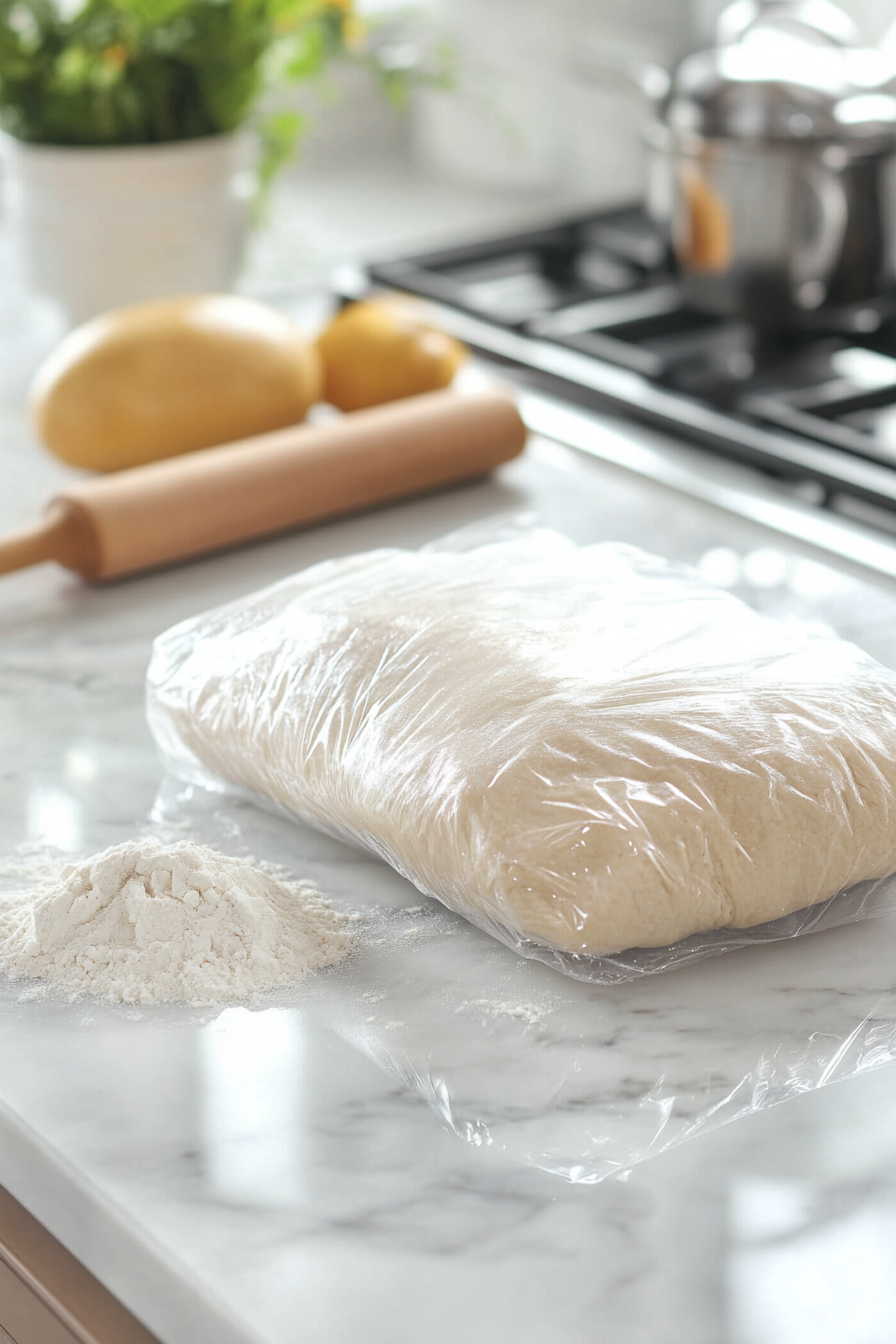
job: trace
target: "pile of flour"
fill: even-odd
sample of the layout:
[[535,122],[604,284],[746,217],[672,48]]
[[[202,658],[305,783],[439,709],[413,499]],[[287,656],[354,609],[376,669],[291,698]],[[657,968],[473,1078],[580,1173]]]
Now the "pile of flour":
[[115,846],[77,864],[69,865],[28,892],[6,897],[0,905],[0,968],[12,977],[36,978],[114,1001],[143,1004],[177,1000],[202,1005],[240,998],[297,979],[308,972],[340,961],[348,952],[353,941],[346,922],[309,883],[293,882],[188,841],[168,845],[146,839]]

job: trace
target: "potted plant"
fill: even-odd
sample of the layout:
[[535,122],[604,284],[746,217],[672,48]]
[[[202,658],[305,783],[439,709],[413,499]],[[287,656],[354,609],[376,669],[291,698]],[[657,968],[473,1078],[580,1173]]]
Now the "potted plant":
[[291,83],[318,79],[338,57],[361,61],[373,69],[387,96],[400,103],[412,80],[440,83],[450,79],[450,55],[436,44],[428,66],[407,60],[408,47],[391,40],[388,28],[370,29],[353,10],[351,0],[86,0],[75,8],[49,0],[0,0],[0,122],[9,214],[25,251],[31,289],[59,302],[69,323],[119,304],[157,295],[229,288],[240,267],[250,206],[262,197],[279,167],[290,157],[303,130],[303,117],[278,103],[278,95]]

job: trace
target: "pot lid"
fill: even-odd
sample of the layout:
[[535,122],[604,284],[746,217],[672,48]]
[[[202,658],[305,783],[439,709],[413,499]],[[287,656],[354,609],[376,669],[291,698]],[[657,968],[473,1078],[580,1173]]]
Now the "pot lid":
[[852,21],[828,0],[738,0],[721,15],[717,47],[685,57],[675,72],[666,102],[665,119],[673,130],[712,137],[756,140],[866,142],[878,139],[896,140],[896,87],[892,67],[880,51],[858,47]]

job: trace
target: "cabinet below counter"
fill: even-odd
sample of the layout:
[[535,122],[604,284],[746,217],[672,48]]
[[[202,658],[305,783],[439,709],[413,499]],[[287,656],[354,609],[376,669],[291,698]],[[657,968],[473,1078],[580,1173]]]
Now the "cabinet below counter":
[[0,1186],[0,1344],[159,1344],[156,1340],[25,1208]]

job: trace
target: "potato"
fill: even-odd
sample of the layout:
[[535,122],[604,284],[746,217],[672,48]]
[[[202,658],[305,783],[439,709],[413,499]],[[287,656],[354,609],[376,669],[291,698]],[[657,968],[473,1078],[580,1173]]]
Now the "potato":
[[50,451],[70,465],[110,472],[299,423],[321,394],[322,376],[318,351],[289,318],[261,303],[238,295],[210,294],[148,302],[109,312],[72,331],[48,357],[35,376],[29,397],[36,433]]
[[323,398],[342,411],[353,411],[449,386],[467,354],[465,347],[451,336],[433,326],[427,306],[404,295],[389,295],[350,304],[339,312],[317,338],[317,348],[323,365]]

